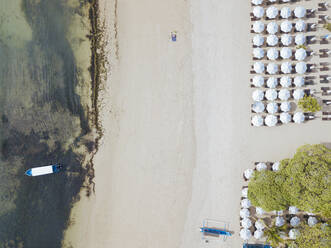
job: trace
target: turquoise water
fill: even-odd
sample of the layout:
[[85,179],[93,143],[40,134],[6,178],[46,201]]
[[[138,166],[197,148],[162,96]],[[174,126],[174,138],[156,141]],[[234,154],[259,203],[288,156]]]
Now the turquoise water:
[[[88,17],[89,5],[88,1],[34,0],[0,0],[0,142],[1,146],[0,161],[0,247],[61,247],[63,232],[68,223],[71,206],[78,199],[78,195],[89,173],[87,160],[95,146],[91,124],[92,109],[91,100],[91,78],[89,70],[91,51],[88,36],[90,28]],[[31,178],[24,175],[24,171],[30,167],[44,165],[61,162],[65,168],[64,172],[52,175]]]

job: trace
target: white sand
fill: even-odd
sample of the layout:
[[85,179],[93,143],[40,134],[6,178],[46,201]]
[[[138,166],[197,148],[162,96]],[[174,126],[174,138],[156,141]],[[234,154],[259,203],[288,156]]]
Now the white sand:
[[[234,234],[225,243],[211,242],[205,247],[240,247],[239,226],[240,195],[243,171],[247,168],[253,168],[253,161],[276,161],[292,155],[298,146],[308,143],[317,143],[331,140],[330,122],[312,121],[303,125],[290,125],[273,128],[254,128],[250,126],[250,102],[249,73],[251,53],[249,13],[251,2],[240,0],[233,1],[205,0],[180,1],[176,0],[118,1],[118,28],[119,60],[115,59],[114,36],[110,37],[111,74],[104,97],[103,122],[105,133],[100,150],[96,158],[96,194],[89,201],[85,198],[76,205],[72,215],[76,224],[67,232],[66,240],[76,248],[105,247],[183,248],[204,247],[198,228],[206,218],[228,221]],[[106,19],[110,33],[114,35],[113,2],[104,0],[101,5],[105,7]],[[169,33],[174,30],[178,30],[178,42],[169,42]]]

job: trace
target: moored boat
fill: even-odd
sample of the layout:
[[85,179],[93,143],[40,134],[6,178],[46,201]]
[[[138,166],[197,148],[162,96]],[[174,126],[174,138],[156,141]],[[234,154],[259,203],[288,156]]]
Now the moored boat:
[[30,176],[38,176],[50,174],[59,172],[62,168],[64,166],[57,164],[53,165],[50,165],[46,166],[36,167],[28,169],[25,173],[25,175]]

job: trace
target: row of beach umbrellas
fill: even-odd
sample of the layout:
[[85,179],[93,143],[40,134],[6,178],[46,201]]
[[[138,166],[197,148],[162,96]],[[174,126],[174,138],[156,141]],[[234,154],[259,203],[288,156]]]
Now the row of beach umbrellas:
[[[279,71],[279,65],[275,63],[270,63],[265,66],[265,64],[261,62],[255,62],[253,68],[256,73],[261,74],[265,72],[265,69],[269,74],[273,75],[278,73]],[[291,62],[283,62],[280,67],[282,73],[287,74],[292,73],[292,71],[293,67]],[[304,62],[300,62],[294,65],[296,73],[303,74],[307,71],[307,64]]]
[[252,97],[253,101],[259,102],[264,100],[265,99],[268,101],[275,101],[277,98],[282,101],[288,101],[291,97],[292,96],[294,100],[298,100],[302,99],[305,95],[305,91],[302,89],[295,89],[292,94],[291,91],[285,88],[279,90],[273,89],[269,89],[265,91],[261,90],[262,89],[257,89],[252,92]]
[[264,77],[260,75],[255,75],[252,80],[252,84],[256,87],[263,87],[265,84],[266,82],[266,86],[269,88],[276,88],[279,84],[283,87],[286,88],[290,87],[294,84],[295,87],[301,87],[305,85],[304,77],[300,76],[297,76],[292,79],[290,76],[282,76],[278,81],[278,78],[274,77],[270,77],[265,81]]
[[[275,22],[271,22],[266,25],[266,29],[269,34],[275,34],[280,30],[285,33],[288,33],[292,31],[294,26],[296,31],[301,32],[305,31],[306,27],[307,27],[306,23],[302,20],[301,19],[293,23],[287,20],[282,22],[280,25],[280,26]],[[255,21],[253,25],[253,31],[256,33],[262,33],[265,29],[265,24],[261,21]]]
[[[289,59],[293,56],[293,52],[291,48],[287,47],[283,47],[283,48],[279,50],[275,48],[269,48],[265,54],[265,50],[261,48],[254,48],[253,51],[253,56],[258,59],[262,59],[266,55],[269,60],[276,60],[280,57],[283,59]],[[296,50],[295,51],[294,55],[296,60],[301,61],[305,60],[307,56],[307,53],[305,49],[301,48]]]
[[[276,125],[278,122],[278,117],[274,115],[270,114],[263,118],[262,116],[258,115],[253,116],[251,121],[253,126],[258,126],[256,127],[262,126],[265,124],[266,126],[271,127],[276,126]],[[295,123],[299,124],[303,123],[305,120],[305,115],[301,112],[297,112],[293,115],[293,119],[290,113],[285,112],[280,114],[279,119],[281,123],[286,124],[290,123],[292,119]]]
[[[292,10],[288,7],[283,7],[279,12],[278,8],[277,8],[273,6],[268,7],[266,10],[262,7],[261,6],[257,6],[253,8],[253,15],[257,18],[262,18],[265,14],[268,19],[275,19],[279,14],[282,18],[286,19],[291,17],[292,15]],[[306,8],[305,8],[301,6],[297,6],[294,10],[293,13],[295,17],[299,18],[303,18],[306,16],[307,12]]]
[[252,110],[256,113],[262,113],[266,110],[268,113],[273,114],[277,113],[280,109],[283,112],[287,112],[291,111],[291,103],[289,102],[283,102],[279,104],[275,102],[269,102],[269,103],[265,105],[263,102],[259,101],[260,102],[254,102],[252,105]]
[[[293,38],[291,35],[287,34],[283,34],[280,38],[281,43],[285,46],[290,46],[293,42]],[[276,35],[272,34],[267,36],[266,41],[267,45],[271,46],[275,46],[279,43],[279,39]],[[258,34],[256,34],[253,38],[253,45],[259,47],[264,45],[265,39],[262,35]],[[306,37],[304,34],[300,33],[301,34],[297,34],[294,38],[294,41],[296,45],[301,46],[299,45],[304,45],[306,42]]]

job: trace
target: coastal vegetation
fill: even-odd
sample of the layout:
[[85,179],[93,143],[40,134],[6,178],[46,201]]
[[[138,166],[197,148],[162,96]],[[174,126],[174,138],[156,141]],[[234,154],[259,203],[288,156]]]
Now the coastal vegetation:
[[314,97],[305,95],[302,99],[299,100],[298,105],[304,112],[316,112],[321,110],[321,107],[318,102],[316,98]]
[[331,32],[331,23],[327,23],[323,25],[324,28]]

